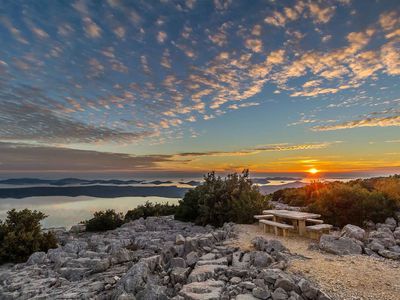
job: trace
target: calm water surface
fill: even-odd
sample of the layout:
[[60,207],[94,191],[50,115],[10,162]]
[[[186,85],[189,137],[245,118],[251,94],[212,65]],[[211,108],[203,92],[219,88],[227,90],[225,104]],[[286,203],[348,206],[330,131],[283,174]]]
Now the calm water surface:
[[31,197],[20,199],[8,198],[0,199],[0,219],[4,219],[7,211],[13,208],[18,210],[26,208],[34,210],[35,209],[44,212],[48,217],[42,223],[43,227],[55,227],[64,226],[68,228],[73,225],[78,223],[83,220],[89,219],[95,211],[109,209],[114,209],[119,212],[125,212],[149,201],[153,203],[164,203],[177,204],[180,199],[176,198],[150,197],[129,197],[107,198],[99,198],[84,196],[75,197],[55,196],[48,196],[44,197]]

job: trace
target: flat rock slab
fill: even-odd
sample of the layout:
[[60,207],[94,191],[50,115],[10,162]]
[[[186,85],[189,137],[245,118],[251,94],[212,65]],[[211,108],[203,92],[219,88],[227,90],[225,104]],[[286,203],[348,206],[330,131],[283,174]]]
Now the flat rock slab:
[[228,261],[226,257],[223,257],[218,259],[212,260],[199,260],[196,265],[196,266],[211,265],[228,265]]
[[217,300],[221,298],[222,292],[224,285],[223,281],[208,280],[203,282],[194,282],[183,286],[179,294],[185,298],[183,299],[192,300]]
[[228,266],[224,265],[202,265],[204,266],[199,266],[194,269],[193,270],[190,274],[188,278],[188,282],[198,282],[205,281],[213,277],[217,271],[222,270],[226,270]]

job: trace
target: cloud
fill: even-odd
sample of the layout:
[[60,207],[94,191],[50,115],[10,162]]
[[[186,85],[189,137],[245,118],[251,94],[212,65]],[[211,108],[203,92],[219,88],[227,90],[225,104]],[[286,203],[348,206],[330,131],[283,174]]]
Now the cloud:
[[337,124],[329,125],[325,125],[312,127],[312,131],[327,131],[347,129],[363,127],[383,127],[396,126],[400,126],[400,116],[390,116],[388,117],[384,117],[368,118],[364,119],[345,122]]
[[159,31],[157,35],[157,41],[160,43],[164,43],[167,38],[167,33],[163,31]]
[[318,142],[314,143],[294,144],[283,143],[281,144],[270,144],[251,148],[234,151],[217,151],[195,152],[184,152],[173,155],[176,157],[191,157],[214,156],[234,156],[253,155],[262,152],[269,152],[292,151],[299,151],[308,150],[323,149],[335,144],[341,143],[339,140],[334,142]]
[[216,9],[221,11],[226,10],[227,10],[232,3],[232,0],[214,0],[214,5]]
[[260,39],[247,39],[246,38],[245,43],[246,48],[250,49],[254,52],[258,53],[261,52],[263,47],[262,42]]
[[389,31],[393,29],[400,23],[399,19],[400,17],[397,11],[391,11],[389,12],[385,12],[380,15],[379,19],[379,23],[383,30],[384,29],[385,31]]
[[228,108],[236,110],[240,108],[242,108],[256,106],[260,105],[260,103],[254,102],[247,102],[249,103],[233,104],[229,106],[228,107]]
[[93,39],[100,38],[101,36],[102,31],[100,27],[93,21],[88,17],[85,17],[83,20],[84,25],[84,29],[87,36]]
[[313,18],[315,23],[326,23],[330,21],[334,14],[336,9],[335,6],[325,6],[325,7],[318,5],[318,3],[314,1],[309,1],[308,6],[310,13]]
[[83,123],[79,121],[69,118],[49,109],[38,106],[40,105],[24,102],[20,103],[8,102],[2,102],[0,114],[0,140],[8,140],[31,141],[50,143],[91,143],[108,141],[111,142],[120,142],[137,141],[152,134],[150,131],[132,132],[128,132],[118,129],[114,129],[106,127],[101,127]]
[[274,12],[273,12],[272,16],[269,16],[264,19],[264,22],[270,25],[276,26],[279,27],[284,27],[286,23],[286,19],[284,15],[281,13],[277,11],[276,11]]
[[0,142],[0,152],[1,154],[0,163],[2,171],[19,171],[58,172],[65,171],[69,172],[80,171],[84,172],[97,171],[133,171],[143,169],[158,169],[160,163],[171,161],[171,156],[165,155],[152,155],[136,156],[127,154],[103,152],[65,148],[61,147],[43,146],[34,145],[19,143]]

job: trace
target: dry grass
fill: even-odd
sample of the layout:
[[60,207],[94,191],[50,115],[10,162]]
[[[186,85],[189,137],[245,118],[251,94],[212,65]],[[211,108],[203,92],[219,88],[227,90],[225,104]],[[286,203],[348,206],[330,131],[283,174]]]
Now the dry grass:
[[296,259],[292,260],[289,268],[290,272],[304,275],[316,283],[325,292],[331,296],[334,300],[353,300],[357,299],[380,300],[400,300],[400,263],[395,261],[381,259],[377,259],[363,255],[347,256],[336,256],[321,252],[307,249],[311,240],[299,237],[291,237],[285,238],[265,233],[256,225],[237,225],[238,233],[238,239],[232,240],[233,245],[238,246],[244,250],[248,250],[252,248],[251,241],[256,235],[261,235],[268,239],[278,239],[294,254],[298,254],[306,257],[310,259]]

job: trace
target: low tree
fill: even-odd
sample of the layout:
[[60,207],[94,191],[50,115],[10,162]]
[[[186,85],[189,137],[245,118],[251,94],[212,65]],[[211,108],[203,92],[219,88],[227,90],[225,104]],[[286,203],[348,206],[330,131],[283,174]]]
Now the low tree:
[[188,191],[179,203],[175,217],[180,220],[185,221],[191,221],[201,225],[205,225],[210,224],[216,226],[221,226],[226,222],[249,223],[254,222],[253,215],[260,214],[262,210],[269,207],[268,198],[261,194],[257,186],[252,184],[250,179],[248,170],[244,170],[241,174],[233,173],[224,178],[217,176],[214,171],[204,176],[204,182],[192,190]]
[[176,211],[177,207],[176,205],[171,205],[168,203],[162,204],[158,203],[154,204],[148,201],[143,205],[140,205],[133,209],[128,211],[125,215],[125,222],[127,222],[141,218],[146,218],[150,216],[161,216],[174,215]]
[[46,251],[51,248],[57,248],[57,242],[53,232],[43,233],[41,230],[40,222],[48,216],[39,211],[26,209],[19,211],[13,209],[7,212],[7,216],[4,222],[0,220],[0,263],[11,262],[25,262],[31,254],[38,251]]
[[94,213],[93,218],[90,219],[84,222],[86,225],[86,231],[93,231],[91,232],[100,231],[112,230],[114,229],[121,226],[124,222],[123,214],[122,213],[118,213],[113,209],[109,209],[105,211],[98,211]]

